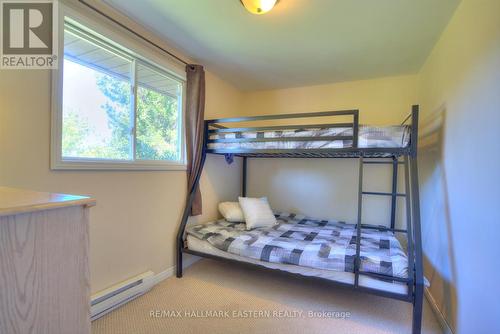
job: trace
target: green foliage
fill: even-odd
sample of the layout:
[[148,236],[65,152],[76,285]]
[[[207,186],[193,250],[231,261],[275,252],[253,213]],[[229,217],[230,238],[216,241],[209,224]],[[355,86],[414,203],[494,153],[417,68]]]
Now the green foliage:
[[[177,101],[172,97],[144,87],[138,87],[137,96],[136,127],[136,158],[144,160],[178,160],[177,115]],[[117,84],[118,80],[106,75],[100,75],[97,80],[98,87],[110,101],[103,107],[106,111],[113,131],[112,146],[123,152],[129,152],[130,145],[127,140],[131,122],[129,113],[125,112],[129,105],[129,100],[125,97],[130,95],[129,86]]]
[[99,89],[108,99],[102,107],[105,111],[108,117],[108,126],[112,133],[111,141],[108,144],[109,152],[107,152],[106,157],[115,155],[120,159],[130,159],[131,135],[132,122],[130,108],[130,100],[131,90],[128,82],[123,81],[106,74],[96,74],[96,82]]
[[177,102],[175,98],[139,86],[137,96],[138,96],[137,107],[137,126],[136,137],[137,135],[136,149],[137,159],[154,160],[178,160]]
[[90,134],[91,130],[88,121],[79,116],[79,114],[74,110],[69,109],[66,107],[64,107],[63,118],[63,122],[64,130],[63,128],[62,148],[63,156],[71,157],[75,157],[82,156],[87,149],[85,147],[85,138]]

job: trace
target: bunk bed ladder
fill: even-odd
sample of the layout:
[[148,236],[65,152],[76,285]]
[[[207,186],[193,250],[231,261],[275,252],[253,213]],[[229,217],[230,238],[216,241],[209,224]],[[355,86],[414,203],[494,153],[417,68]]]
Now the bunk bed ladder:
[[405,197],[408,195],[405,193],[397,193],[398,185],[398,173],[399,165],[405,163],[401,161],[400,162],[397,156],[393,156],[391,161],[363,161],[363,164],[388,164],[392,165],[392,186],[391,192],[379,192],[363,191],[361,195],[370,195],[391,196],[391,206],[390,229],[394,232],[406,232],[406,230],[399,230],[395,228],[396,218],[397,197]]
[[[393,156],[391,161],[378,160],[374,161],[366,160],[362,153],[359,158],[359,169],[358,192],[358,208],[356,230],[356,253],[354,271],[355,269],[355,285],[357,288],[359,281],[359,275],[364,275],[408,283],[409,279],[402,279],[395,277],[368,272],[364,272],[360,270],[361,265],[360,254],[361,230],[363,228],[368,229],[387,230],[392,232],[407,233],[409,230],[399,229],[395,228],[397,196],[405,197],[406,193],[397,193],[397,177],[398,165],[401,164],[397,157]],[[390,227],[386,228],[381,226],[371,225],[362,223],[362,215],[363,199],[364,195],[387,196],[391,196],[391,210]],[[363,182],[364,166],[366,164],[392,164],[392,192],[384,192],[364,191],[362,186]]]
[[[421,257],[420,240],[414,240],[420,236],[413,233],[420,233],[419,226],[419,216],[415,217],[415,212],[418,216],[418,185],[416,175],[416,162],[415,157],[405,155],[403,161],[399,161],[398,156],[393,156],[391,161],[383,161],[379,160],[373,161],[367,160],[361,152],[359,159],[358,198],[356,233],[356,254],[354,260],[354,274],[355,272],[354,285],[354,289],[364,289],[359,284],[359,279],[360,275],[389,280],[405,283],[408,287],[408,292],[405,300],[413,302],[413,311],[412,334],[421,334],[422,305],[423,287],[419,274],[421,263]],[[376,273],[361,270],[361,258],[360,253],[362,229],[376,229],[402,233],[406,233],[408,241],[407,243],[408,259],[408,277],[404,278],[394,277]],[[391,210],[390,227],[385,227],[367,224],[363,224],[362,218],[363,200],[364,195],[391,196]],[[392,187],[391,192],[381,192],[363,191],[364,164],[388,164],[392,165]],[[406,207],[406,229],[399,229],[395,228],[396,217],[396,205],[398,196],[405,197]],[[405,193],[397,193],[398,169],[399,164],[403,164],[404,168],[404,183]],[[417,241],[417,248],[413,245]],[[417,226],[412,226],[415,221]]]
[[[361,228],[369,229],[386,230],[395,233],[408,233],[412,229],[399,229],[395,227],[396,223],[396,217],[397,197],[407,197],[407,191],[404,193],[397,193],[398,169],[400,164],[405,164],[404,160],[400,162],[397,156],[391,157],[392,161],[382,160],[369,161],[360,154],[359,161],[359,179],[358,202],[357,235],[356,240],[360,239]],[[391,197],[391,207],[390,226],[388,227],[366,224],[362,224],[362,203],[364,195],[385,196]],[[392,181],[391,192],[386,192],[364,191],[362,185],[363,181],[364,165],[367,164],[390,164],[392,168]],[[368,272],[363,272],[359,270],[360,266],[359,252],[360,246],[358,241],[356,247],[355,269],[358,274],[372,276],[379,276],[382,278],[410,283],[410,279],[403,279],[393,278],[389,276],[375,274]],[[357,274],[354,281],[357,282],[359,278]]]

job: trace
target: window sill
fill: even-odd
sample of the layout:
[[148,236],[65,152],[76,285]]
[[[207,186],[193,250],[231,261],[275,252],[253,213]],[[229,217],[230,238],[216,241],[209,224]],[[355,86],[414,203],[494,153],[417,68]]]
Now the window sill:
[[133,162],[127,161],[113,161],[91,160],[81,160],[71,160],[53,161],[51,164],[51,170],[87,170],[118,171],[187,171],[187,164],[171,162],[151,161],[145,161],[141,162],[137,161]]

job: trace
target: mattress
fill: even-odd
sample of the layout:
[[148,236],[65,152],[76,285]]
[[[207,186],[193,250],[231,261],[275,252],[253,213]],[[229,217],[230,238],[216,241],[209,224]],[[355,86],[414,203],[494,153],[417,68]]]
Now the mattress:
[[[266,262],[244,257],[232,254],[218,249],[205,240],[201,240],[188,234],[187,239],[187,247],[191,250],[202,253],[216,256],[241,262],[249,263],[271,269],[279,270],[308,277],[317,277],[337,282],[349,284],[353,285],[355,277],[353,273],[317,269],[293,265],[273,263]],[[368,288],[401,294],[407,294],[409,288],[405,284],[397,282],[388,282],[361,275],[359,278],[359,285]]]
[[[281,264],[331,272],[347,273],[353,276],[356,253],[356,240],[357,236],[355,225],[333,220],[318,220],[300,215],[285,213],[275,213],[278,223],[271,227],[254,229],[247,231],[244,224],[228,222],[222,219],[212,223],[187,226],[186,232],[193,245],[192,237],[207,243],[212,247],[231,256],[235,255],[253,261],[257,261],[266,267],[272,264]],[[361,229],[360,256],[360,271],[367,272],[393,277],[406,278],[408,262],[401,245],[392,232],[372,229]]]
[[[343,139],[335,140],[322,140],[321,137],[342,136],[353,136],[353,127],[310,128],[305,127],[296,129],[277,131],[251,131],[217,132],[208,136],[210,140],[222,139],[226,142],[212,142],[208,144],[208,149],[294,149],[351,148],[353,144],[352,140]],[[372,126],[360,126],[358,137],[358,148],[402,148],[408,146],[410,139],[410,130],[408,126],[386,126],[382,127]],[[254,142],[231,142],[231,139],[239,140],[243,138],[261,140]],[[298,137],[310,137],[314,140],[298,140],[294,141],[293,139]],[[283,138],[283,140],[275,141],[265,141],[264,138]]]

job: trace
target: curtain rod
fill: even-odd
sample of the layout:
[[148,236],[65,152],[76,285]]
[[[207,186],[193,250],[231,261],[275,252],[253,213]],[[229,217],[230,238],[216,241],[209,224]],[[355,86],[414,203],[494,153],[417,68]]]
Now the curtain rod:
[[189,65],[189,63],[184,60],[176,55],[150,40],[138,33],[133,30],[112,17],[93,6],[82,0],[79,0],[79,2],[104,17],[116,24],[143,40],[157,48],[170,56],[179,62],[183,63],[185,65]]

